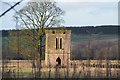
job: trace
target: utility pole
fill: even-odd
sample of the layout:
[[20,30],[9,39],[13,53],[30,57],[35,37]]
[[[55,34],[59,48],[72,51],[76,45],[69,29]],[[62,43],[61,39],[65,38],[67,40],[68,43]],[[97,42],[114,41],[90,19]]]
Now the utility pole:
[[0,18],[3,16],[12,9],[23,1],[24,0],[21,0],[15,4],[8,9],[0,15]]

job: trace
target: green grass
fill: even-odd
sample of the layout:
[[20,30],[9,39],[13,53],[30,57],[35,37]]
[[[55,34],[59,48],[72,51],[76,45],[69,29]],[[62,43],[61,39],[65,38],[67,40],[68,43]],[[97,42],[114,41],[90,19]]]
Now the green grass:
[[[60,68],[59,71],[55,71],[57,70],[55,68],[51,68],[51,70],[50,72],[48,68],[42,68],[41,73],[41,77],[44,78],[49,78],[49,73],[51,78],[55,78],[56,76],[56,74],[60,74],[61,79],[62,78],[66,78],[65,77],[67,73],[65,69],[64,68]],[[17,78],[19,74],[19,78],[32,78],[36,75],[34,74],[35,72],[36,71],[32,72],[32,71],[28,69],[28,70],[23,69],[23,71],[19,71],[18,73],[17,69],[14,73],[12,72],[10,73],[12,77],[13,76],[15,75]],[[72,76],[74,71],[70,71],[72,70],[74,69],[72,69],[70,70],[69,71],[69,76]],[[38,70],[36,73],[37,76],[40,76],[38,75],[39,71]],[[8,75],[4,76],[8,78],[9,76]]]

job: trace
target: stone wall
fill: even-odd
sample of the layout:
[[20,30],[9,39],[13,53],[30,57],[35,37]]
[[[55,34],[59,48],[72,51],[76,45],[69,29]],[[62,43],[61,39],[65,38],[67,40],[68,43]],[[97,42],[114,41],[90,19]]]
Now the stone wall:
[[70,54],[63,54],[65,55],[61,54],[50,54],[46,55],[47,57],[47,59],[46,64],[50,66],[51,67],[55,67],[57,64],[56,60],[59,56],[61,60],[61,65],[64,66],[68,66],[70,63]]
[[[2,62],[2,66],[7,69],[19,69],[17,68],[22,69],[31,69],[36,67],[37,69],[38,65],[38,61],[36,60],[4,60],[4,62]],[[42,61],[42,67],[46,66],[45,65],[45,61],[43,59]],[[34,63],[33,64],[33,62],[34,62]],[[2,68],[2,67],[1,66],[1,68]]]
[[[33,60],[19,60],[19,63],[18,60],[8,60],[10,61],[5,60],[6,65],[5,63],[4,65],[2,62],[1,69],[3,65],[5,66],[3,67],[7,66],[6,69],[7,67],[13,69],[11,68],[16,69],[18,68],[18,62],[19,64],[19,69],[27,69],[32,68],[33,64],[32,66],[32,62]],[[69,57],[68,54],[64,54],[64,55],[64,57],[63,56],[63,55],[59,54],[60,55],[52,54],[50,55],[49,55],[51,60],[49,60],[51,64],[52,63],[54,65],[57,63],[55,61],[57,60],[55,59],[57,56],[61,56],[59,57],[63,60],[65,60],[61,62],[63,63],[62,64],[67,61],[67,58],[69,60],[68,57],[69,58],[70,54]],[[87,64],[88,61],[86,60],[71,60],[69,61],[68,62],[71,64],[75,64],[79,66],[80,66],[84,63],[85,64]],[[109,66],[111,63],[113,67],[115,68],[117,67],[113,65],[117,65],[119,68],[120,70],[120,65],[118,61],[116,60],[110,60]],[[99,64],[99,62],[98,64],[99,60],[91,60],[90,64],[92,64],[90,65],[97,64],[95,65]],[[45,68],[46,67],[45,62],[46,61],[42,60],[42,67]],[[101,64],[104,65],[106,65],[106,61],[104,59]],[[38,61],[34,60],[36,67],[37,66],[37,62]],[[65,57],[67,57],[64,59],[63,58]]]

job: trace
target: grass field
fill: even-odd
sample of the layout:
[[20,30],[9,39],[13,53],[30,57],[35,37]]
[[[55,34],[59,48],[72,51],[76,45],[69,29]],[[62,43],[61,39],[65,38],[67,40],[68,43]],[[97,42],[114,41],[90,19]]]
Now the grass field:
[[[74,78],[84,78],[88,77],[89,79],[89,77],[96,78],[100,78],[98,77],[104,78],[106,77],[106,73],[107,75],[108,73],[110,78],[114,78],[119,77],[120,68],[108,68],[110,71],[110,73],[105,72],[107,71],[107,68],[93,67],[91,67],[81,66],[81,61],[75,61],[75,63],[79,65],[71,67],[63,68],[52,68],[54,67],[50,68],[46,68],[46,67],[41,68],[41,78],[67,78],[65,77]],[[19,77],[20,78],[32,78],[36,77],[39,78],[39,74],[37,73],[39,73],[39,69],[37,68],[27,68],[17,69],[16,67],[16,69],[9,71],[8,70],[4,76],[6,78],[12,77],[13,78]],[[83,61],[84,63],[87,61]],[[111,62],[115,62],[117,61],[113,61]],[[96,61],[91,61],[94,62]],[[89,72],[89,76],[88,74]]]

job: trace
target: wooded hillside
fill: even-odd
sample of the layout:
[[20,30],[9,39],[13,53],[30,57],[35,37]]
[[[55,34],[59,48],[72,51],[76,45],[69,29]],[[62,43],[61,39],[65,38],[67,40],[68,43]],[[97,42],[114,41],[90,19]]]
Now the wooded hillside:
[[[102,54],[106,54],[104,53],[108,50],[105,50],[110,48],[110,50],[111,50],[109,54],[110,54],[109,59],[117,59],[118,53],[118,36],[119,32],[118,34],[119,28],[120,26],[99,26],[95,27],[91,26],[85,26],[87,27],[83,26],[85,27],[67,27],[65,28],[71,30],[72,34],[71,35],[71,52],[72,56],[71,59],[87,59],[88,53],[87,51],[88,47],[87,48],[90,38],[90,36],[88,32],[91,32],[92,33],[91,38],[91,48],[92,46],[91,51],[92,51],[91,55],[91,59],[99,59],[99,56]],[[27,59],[27,57],[22,55],[22,54],[19,55],[19,57],[15,51],[11,49],[10,45],[9,44],[13,41],[9,41],[10,36],[8,36],[9,32],[13,32],[15,33],[19,30],[3,30],[1,31],[2,33],[2,53],[4,54],[3,56],[4,58],[7,54],[8,57],[12,57],[9,59]],[[55,28],[48,28],[51,29],[57,29]],[[101,55],[104,57],[105,57],[105,55]],[[15,40],[17,37],[15,38],[14,36]],[[22,40],[21,42],[23,42]],[[22,45],[21,43],[20,45]],[[9,56],[8,54],[9,52]]]
[[[66,27],[64,28],[71,30],[72,32],[72,34],[88,34],[87,31],[88,29],[89,32],[96,33],[110,34],[118,34],[118,32],[120,25],[106,25],[104,26],[95,26],[97,27],[91,26],[84,26],[78,27],[80,26],[76,27],[77,26]],[[12,31],[15,32],[18,30],[2,30],[2,37],[8,36],[8,31]],[[54,28],[53,27],[53,29],[54,29]],[[1,32],[1,31],[0,30],[0,32]]]

